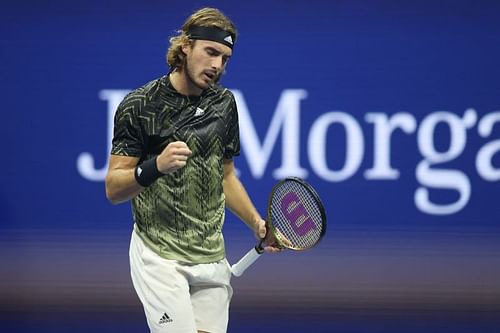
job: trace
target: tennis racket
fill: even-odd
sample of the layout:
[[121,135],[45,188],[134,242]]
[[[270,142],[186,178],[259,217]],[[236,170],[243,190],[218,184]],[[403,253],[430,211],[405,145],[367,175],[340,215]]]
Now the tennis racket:
[[[322,238],[326,231],[327,221],[324,207],[316,191],[306,182],[300,178],[292,177],[288,177],[277,183],[273,188],[268,200],[267,215],[267,232],[271,232],[280,247],[298,251],[309,249],[315,246]],[[231,267],[232,274],[236,276],[241,276],[245,270],[257,260],[264,251],[263,245],[264,239]]]

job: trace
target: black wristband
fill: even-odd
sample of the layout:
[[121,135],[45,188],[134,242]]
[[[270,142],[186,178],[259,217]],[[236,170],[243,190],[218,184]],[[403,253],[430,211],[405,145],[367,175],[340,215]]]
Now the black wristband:
[[141,186],[146,187],[152,184],[155,180],[164,175],[158,170],[156,162],[157,156],[145,161],[139,165],[135,168],[134,175],[136,180]]

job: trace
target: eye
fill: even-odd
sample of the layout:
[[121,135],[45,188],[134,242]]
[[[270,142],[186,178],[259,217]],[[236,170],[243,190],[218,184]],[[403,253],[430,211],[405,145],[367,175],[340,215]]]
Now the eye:
[[206,51],[208,55],[212,56],[216,56],[220,53],[218,51],[212,48],[207,48]]

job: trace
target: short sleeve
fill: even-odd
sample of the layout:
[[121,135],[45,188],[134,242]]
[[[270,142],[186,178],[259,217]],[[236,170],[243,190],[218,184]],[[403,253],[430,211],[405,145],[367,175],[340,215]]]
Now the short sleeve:
[[240,152],[239,124],[237,106],[233,95],[231,93],[230,95],[231,100],[227,112],[228,112],[226,126],[227,129],[226,134],[226,144],[224,152],[224,159],[231,159],[235,156],[239,156]]
[[119,105],[115,114],[114,121],[114,134],[112,144],[111,154],[116,155],[139,157],[142,155],[144,144],[143,136],[138,115],[140,110],[137,109],[138,103],[130,103],[130,94]]

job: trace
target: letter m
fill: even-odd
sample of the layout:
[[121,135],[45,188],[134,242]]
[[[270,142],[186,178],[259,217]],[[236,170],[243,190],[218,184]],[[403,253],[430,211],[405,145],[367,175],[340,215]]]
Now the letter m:
[[282,93],[274,113],[267,132],[263,141],[260,141],[243,95],[239,90],[231,90],[235,97],[238,108],[239,114],[240,136],[241,148],[249,167],[250,172],[254,178],[259,179],[263,177],[272,152],[281,130],[282,134],[282,155],[281,166],[273,172],[274,178],[278,179],[287,176],[295,176],[305,178],[308,171],[300,166],[300,100],[307,98],[307,91],[300,89],[285,89]]

